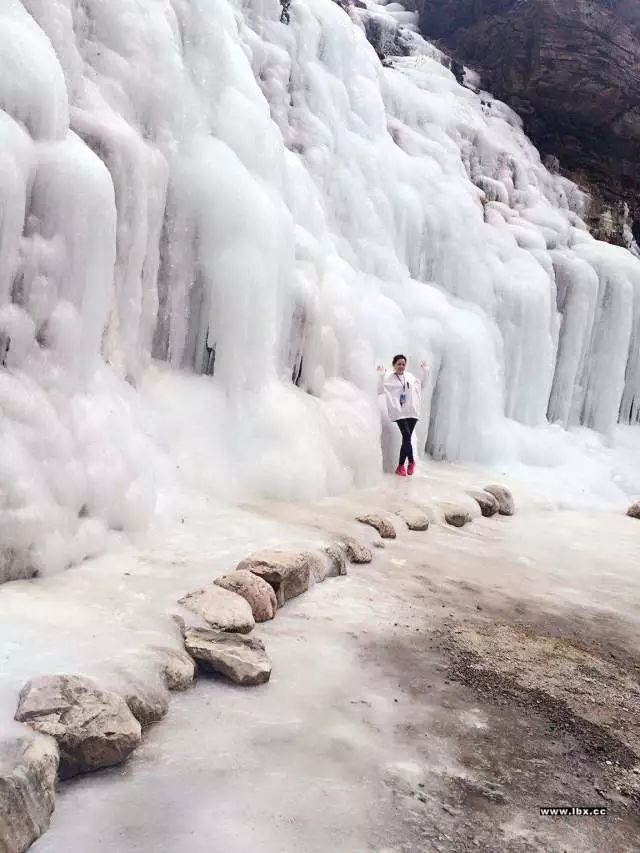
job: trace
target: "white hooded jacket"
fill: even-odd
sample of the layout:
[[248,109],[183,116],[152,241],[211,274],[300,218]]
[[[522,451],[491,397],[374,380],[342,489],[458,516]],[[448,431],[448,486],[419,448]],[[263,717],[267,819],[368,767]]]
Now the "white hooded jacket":
[[[425,369],[421,380],[416,379],[414,375],[406,371],[400,376],[393,371],[389,371],[379,377],[378,388],[378,393],[384,393],[388,413],[390,420],[395,421],[406,418],[414,418],[419,419],[421,408],[421,392],[427,377],[427,370]],[[405,396],[404,405],[401,401],[401,394]]]

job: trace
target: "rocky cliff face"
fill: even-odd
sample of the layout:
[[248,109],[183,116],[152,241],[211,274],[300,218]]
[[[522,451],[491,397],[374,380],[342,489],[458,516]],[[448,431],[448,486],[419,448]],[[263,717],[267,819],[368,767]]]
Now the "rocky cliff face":
[[592,230],[611,242],[628,243],[632,232],[640,243],[640,0],[408,0],[420,14],[421,32],[466,64],[480,72],[483,86],[508,103],[521,114],[527,131],[544,155],[557,156],[565,173],[591,193],[594,199],[590,215]]

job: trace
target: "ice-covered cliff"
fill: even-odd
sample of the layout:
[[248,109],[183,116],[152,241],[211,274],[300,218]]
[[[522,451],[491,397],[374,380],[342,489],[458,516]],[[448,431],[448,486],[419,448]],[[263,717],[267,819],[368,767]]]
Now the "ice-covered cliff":
[[635,0],[441,0],[405,0],[408,6],[419,10],[421,32],[453,52],[457,59],[481,73],[485,86],[516,109],[525,118],[525,129],[543,153],[560,157],[563,173],[589,189],[593,200],[586,219],[607,241],[633,247],[633,234],[640,242],[640,167],[637,160],[640,137],[640,4]]
[[[640,386],[640,262],[625,250],[592,240],[580,218],[584,198],[573,184],[546,171],[515,114],[488,95],[460,86],[439,53],[411,29],[411,18],[398,6],[341,7],[330,0],[292,0],[290,26],[282,25],[278,0],[4,0],[0,13],[0,543],[0,578],[64,565],[102,547],[107,530],[141,526],[154,508],[155,441],[138,391],[153,358],[179,369],[214,375],[200,386],[212,402],[200,429],[255,490],[294,496],[334,491],[376,476],[380,469],[380,421],[375,396],[375,364],[399,350],[432,366],[420,441],[435,458],[485,460],[519,456],[523,437],[548,420],[608,432],[618,420],[637,421]],[[375,32],[378,52],[400,40],[403,54],[383,64],[364,33]],[[178,392],[164,407],[178,413],[186,406]]]

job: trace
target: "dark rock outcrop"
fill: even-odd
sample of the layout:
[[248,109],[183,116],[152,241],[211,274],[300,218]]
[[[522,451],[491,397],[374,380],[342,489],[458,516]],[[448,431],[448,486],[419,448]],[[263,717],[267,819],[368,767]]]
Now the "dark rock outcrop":
[[483,86],[511,105],[523,118],[526,130],[544,155],[558,156],[564,172],[594,197],[587,221],[596,236],[623,244],[624,204],[629,206],[628,222],[638,242],[640,236],[640,4],[635,0],[409,0],[408,5],[419,11],[422,34],[480,73]]

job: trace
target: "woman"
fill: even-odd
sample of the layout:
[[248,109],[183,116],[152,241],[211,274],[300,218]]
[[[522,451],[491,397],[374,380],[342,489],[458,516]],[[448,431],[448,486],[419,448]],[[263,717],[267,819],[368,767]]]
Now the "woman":
[[[379,374],[378,391],[385,394],[389,418],[398,424],[402,437],[402,443],[398,466],[395,472],[398,476],[414,475],[415,465],[412,444],[412,434],[420,416],[421,400],[421,391],[427,380],[428,370],[425,361],[421,362],[422,377],[420,382],[410,373],[406,369],[407,357],[401,354],[394,356],[392,363],[393,370],[388,372],[380,365],[377,369]],[[405,470],[405,463],[408,459],[409,465]]]

